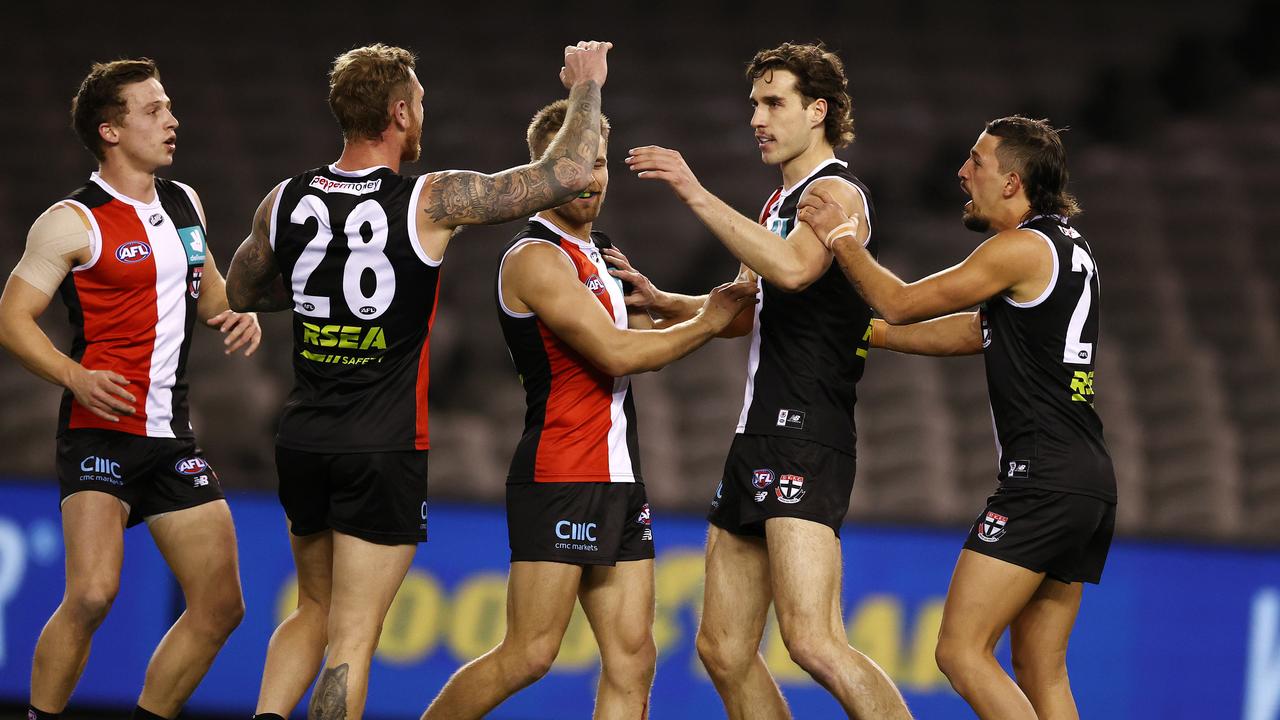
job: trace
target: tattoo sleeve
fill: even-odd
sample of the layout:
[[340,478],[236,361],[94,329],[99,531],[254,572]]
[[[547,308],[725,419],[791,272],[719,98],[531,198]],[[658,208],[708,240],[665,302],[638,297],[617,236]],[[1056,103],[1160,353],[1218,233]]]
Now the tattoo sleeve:
[[308,720],[346,720],[348,664],[344,663],[336,667],[323,669],[313,693],[308,711]]
[[292,296],[285,286],[270,243],[270,210],[274,203],[275,193],[270,193],[263,201],[256,212],[251,233],[237,250],[232,260],[226,280],[226,294],[231,309],[240,312],[252,311],[263,312],[286,310],[293,307]]
[[424,210],[435,223],[448,226],[501,223],[563,204],[589,184],[593,165],[599,148],[601,93],[597,83],[588,82],[575,85],[569,97],[569,108],[564,124],[540,159],[532,163],[491,175],[466,171],[449,171],[436,174],[428,186],[423,203]]

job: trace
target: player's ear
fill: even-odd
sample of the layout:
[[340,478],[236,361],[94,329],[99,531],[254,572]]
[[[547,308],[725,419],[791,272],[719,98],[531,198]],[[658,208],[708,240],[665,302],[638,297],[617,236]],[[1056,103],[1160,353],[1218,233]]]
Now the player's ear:
[[410,127],[412,121],[410,111],[406,100],[401,99],[394,102],[391,108],[391,114],[392,120],[398,129],[404,130]]
[[811,102],[807,109],[809,116],[809,122],[815,127],[824,122],[828,109],[827,101],[821,97]]
[[1003,189],[1003,198],[1008,199],[1014,197],[1023,189],[1023,184],[1020,175],[1016,172],[1011,172],[1007,174]]
[[100,138],[110,144],[114,144],[119,142],[119,131],[114,125],[108,122],[103,122],[98,127],[98,131]]

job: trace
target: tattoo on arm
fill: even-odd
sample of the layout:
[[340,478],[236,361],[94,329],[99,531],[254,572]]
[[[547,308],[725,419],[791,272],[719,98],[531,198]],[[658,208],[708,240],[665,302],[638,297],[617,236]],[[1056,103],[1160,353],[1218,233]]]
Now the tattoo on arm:
[[226,281],[226,292],[229,304],[234,309],[241,312],[250,311],[267,312],[291,309],[294,304],[290,293],[285,286],[270,243],[270,209],[274,203],[274,192],[266,197],[255,215],[252,231],[236,252],[231,263]]
[[852,269],[857,261],[853,256],[859,252],[866,252],[861,247],[855,250],[843,252],[838,250],[833,252],[835,258],[849,282],[854,286],[856,293],[871,305],[864,282],[854,273]]
[[449,226],[501,223],[556,206],[568,201],[589,183],[600,140],[600,87],[592,81],[575,86],[570,96],[570,108],[563,126],[541,158],[535,162],[492,175],[465,171],[442,172],[431,179],[423,205],[433,222]]
[[308,711],[308,720],[346,720],[348,664],[344,663],[336,667],[323,669],[315,688]]

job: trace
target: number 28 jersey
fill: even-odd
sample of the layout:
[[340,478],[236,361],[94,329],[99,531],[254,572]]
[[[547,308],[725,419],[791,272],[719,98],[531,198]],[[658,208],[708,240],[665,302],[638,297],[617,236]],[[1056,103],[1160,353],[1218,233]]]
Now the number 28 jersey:
[[283,410],[276,442],[284,447],[324,453],[420,450],[429,448],[427,401],[430,333],[438,297],[439,259],[429,257],[419,243],[416,228],[417,200],[426,177],[404,177],[383,166],[348,173],[332,165],[304,173],[280,184],[271,215],[270,239],[283,279],[293,298],[293,363],[295,383]]
[[1041,237],[1053,253],[1054,273],[1039,298],[1019,304],[1003,296],[992,298],[981,309],[984,355],[999,457],[999,478],[1002,486],[1036,488],[1089,495],[1114,503],[1116,499],[1115,472],[1104,440],[1102,423],[1094,408],[1094,368],[1098,348],[1100,287],[1095,263],[1088,243],[1063,217],[1043,215],[1019,225]]

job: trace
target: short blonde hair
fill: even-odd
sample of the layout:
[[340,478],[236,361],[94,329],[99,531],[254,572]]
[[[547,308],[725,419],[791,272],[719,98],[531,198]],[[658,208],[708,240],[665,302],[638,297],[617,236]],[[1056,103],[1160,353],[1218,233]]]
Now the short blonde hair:
[[[545,152],[555,134],[560,130],[564,123],[569,105],[568,99],[564,98],[556,101],[540,109],[533,117],[526,131],[526,139],[530,152],[531,160],[538,160]],[[611,127],[607,117],[601,112],[600,119],[601,125],[600,129],[601,135],[607,142]]]

